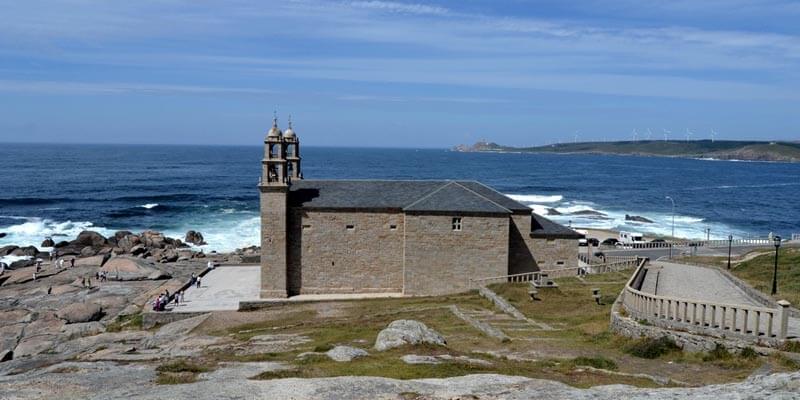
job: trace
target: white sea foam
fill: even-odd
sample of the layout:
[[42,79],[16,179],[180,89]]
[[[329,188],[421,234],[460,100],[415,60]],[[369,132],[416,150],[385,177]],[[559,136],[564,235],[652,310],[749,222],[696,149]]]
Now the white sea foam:
[[559,202],[563,200],[563,195],[526,195],[508,194],[507,196],[517,201],[525,203],[550,203]]
[[0,262],[7,264],[5,265],[10,265],[13,263],[17,261],[23,260],[27,260],[33,258],[30,256],[23,256],[8,255],[0,257]]
[[16,218],[25,221],[19,224],[10,226],[2,229],[8,235],[0,240],[0,245],[15,244],[13,245],[28,246],[30,245],[39,247],[42,241],[46,237],[54,237],[54,240],[58,241],[57,237],[72,240],[82,231],[87,230],[93,230],[105,236],[112,234],[114,232],[103,227],[96,227],[91,222],[85,221],[74,221],[57,222],[52,220],[39,218]]
[[140,205],[141,208],[150,209],[152,209],[160,205],[157,203],[147,203],[149,204]]

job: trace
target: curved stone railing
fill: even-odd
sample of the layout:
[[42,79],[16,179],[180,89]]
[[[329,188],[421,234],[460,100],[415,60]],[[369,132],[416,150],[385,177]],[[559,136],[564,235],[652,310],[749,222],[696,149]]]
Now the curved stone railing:
[[757,306],[719,303],[645,293],[640,290],[645,271],[645,265],[641,264],[626,285],[623,292],[623,304],[629,316],[638,320],[644,320],[661,328],[682,330],[720,337],[734,337],[754,342],[779,343],[787,338],[789,310],[789,303],[783,300],[778,302],[778,308],[770,308]]

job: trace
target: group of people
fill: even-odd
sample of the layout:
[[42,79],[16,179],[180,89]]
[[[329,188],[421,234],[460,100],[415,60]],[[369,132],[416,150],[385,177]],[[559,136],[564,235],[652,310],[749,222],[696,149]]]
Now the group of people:
[[184,302],[184,291],[180,291],[175,293],[171,296],[168,290],[160,294],[153,302],[153,311],[164,311],[171,300],[173,301],[175,306],[178,306],[179,304]]
[[[56,266],[60,269],[66,268],[65,267],[65,258],[61,258],[56,261]],[[75,258],[71,258],[70,260],[69,258],[69,263],[68,268],[71,268],[75,267]]]
[[108,280],[108,271],[104,271],[98,270],[96,274],[96,279],[101,282],[104,282]]
[[194,273],[192,273],[189,284],[189,286],[196,286],[196,288],[200,288],[201,286],[201,277],[197,275]]

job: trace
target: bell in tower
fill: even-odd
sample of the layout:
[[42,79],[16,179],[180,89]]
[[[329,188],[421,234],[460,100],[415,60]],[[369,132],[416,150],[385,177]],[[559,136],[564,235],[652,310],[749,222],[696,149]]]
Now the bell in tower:
[[290,179],[302,179],[300,149],[300,145],[299,140],[293,129],[292,125],[291,116],[289,116],[287,130],[283,133],[288,171],[288,175]]
[[265,186],[285,186],[289,184],[289,177],[287,169],[286,150],[283,134],[277,124],[277,115],[273,119],[273,124],[267,135],[265,142],[265,153],[262,162],[262,171],[261,184]]

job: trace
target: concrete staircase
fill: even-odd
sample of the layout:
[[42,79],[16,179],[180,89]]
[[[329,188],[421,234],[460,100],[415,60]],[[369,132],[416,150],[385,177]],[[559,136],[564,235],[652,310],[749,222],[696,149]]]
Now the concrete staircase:
[[539,331],[553,330],[548,326],[529,319],[520,320],[505,313],[482,309],[473,310],[467,309],[460,310],[468,316],[480,322],[488,325],[502,332],[510,338],[515,339],[527,338]]

